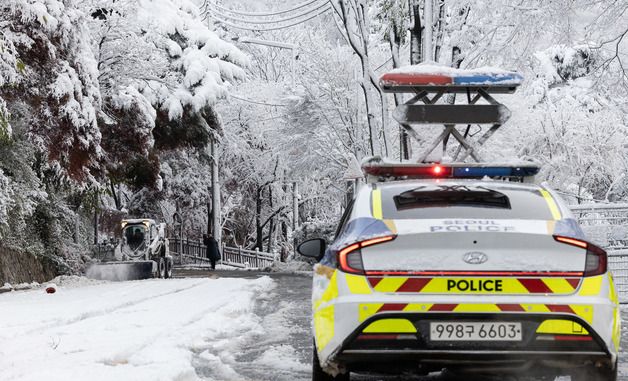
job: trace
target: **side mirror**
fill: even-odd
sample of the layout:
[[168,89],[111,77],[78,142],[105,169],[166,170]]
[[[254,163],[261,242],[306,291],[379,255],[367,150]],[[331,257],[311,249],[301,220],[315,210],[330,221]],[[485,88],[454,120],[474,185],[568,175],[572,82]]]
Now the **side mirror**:
[[319,260],[323,258],[326,248],[326,244],[325,240],[320,238],[313,239],[307,240],[301,243],[297,248],[298,253],[306,257],[313,258]]

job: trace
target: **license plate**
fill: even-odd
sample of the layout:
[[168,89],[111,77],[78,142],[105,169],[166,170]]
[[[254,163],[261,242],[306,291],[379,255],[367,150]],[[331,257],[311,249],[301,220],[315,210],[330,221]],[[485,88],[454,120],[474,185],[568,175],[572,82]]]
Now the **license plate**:
[[522,332],[521,323],[517,322],[430,322],[430,339],[433,341],[522,341]]

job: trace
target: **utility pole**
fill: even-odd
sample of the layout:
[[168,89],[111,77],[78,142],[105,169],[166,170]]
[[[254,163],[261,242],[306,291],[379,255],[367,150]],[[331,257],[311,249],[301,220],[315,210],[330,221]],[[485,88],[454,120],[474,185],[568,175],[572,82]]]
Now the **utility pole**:
[[[410,9],[409,9],[412,21],[412,26],[410,29],[410,65],[416,65],[423,61],[423,45],[422,41],[423,33],[423,27],[421,23],[421,18],[419,0],[413,0],[408,2]],[[400,142],[401,160],[409,160],[412,155],[412,148],[409,137],[405,129],[406,128],[400,128]]]
[[212,135],[210,144],[211,156],[211,169],[212,191],[211,209],[212,225],[214,239],[218,242],[219,248],[221,244],[221,237],[222,233],[220,196],[218,173],[218,151],[216,137]]
[[424,61],[434,61],[433,40],[433,0],[425,0],[425,7],[424,12],[425,16],[424,55]]
[[293,234],[298,229],[299,225],[299,213],[298,206],[299,208],[298,201],[299,195],[298,184],[295,180],[293,183],[293,209],[292,226]]
[[99,228],[99,204],[100,199],[99,194],[96,194],[96,199],[94,211],[94,245],[98,245],[99,236],[99,232],[98,234]]
[[419,4],[419,0],[413,0],[409,2],[411,15],[413,20],[413,24],[410,30],[411,34],[411,48],[410,61],[411,65],[417,64],[423,61],[422,52],[422,30],[420,10]]

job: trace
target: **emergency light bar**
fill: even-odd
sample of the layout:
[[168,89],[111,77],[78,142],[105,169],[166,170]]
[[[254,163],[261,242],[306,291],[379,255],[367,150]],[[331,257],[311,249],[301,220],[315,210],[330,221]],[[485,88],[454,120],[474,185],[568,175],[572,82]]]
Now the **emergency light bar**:
[[444,89],[450,92],[466,92],[468,88],[482,88],[490,92],[514,92],[523,80],[523,76],[515,72],[506,71],[494,68],[483,68],[470,70],[449,68],[445,66],[428,64],[417,65],[399,68],[384,74],[380,78],[380,84],[384,90],[391,92],[407,92],[409,88],[435,88]]
[[540,168],[536,165],[532,164],[524,164],[517,166],[505,164],[463,163],[439,164],[381,164],[367,163],[361,167],[363,171],[368,177],[389,178],[396,178],[400,177],[411,178],[481,178],[485,177],[498,178],[522,178],[535,176],[539,172]]

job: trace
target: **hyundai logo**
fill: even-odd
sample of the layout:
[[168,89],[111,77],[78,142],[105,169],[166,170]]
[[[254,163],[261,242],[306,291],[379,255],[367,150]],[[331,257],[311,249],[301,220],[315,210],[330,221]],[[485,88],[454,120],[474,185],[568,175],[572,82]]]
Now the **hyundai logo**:
[[480,264],[484,263],[488,260],[488,256],[485,254],[481,252],[469,252],[464,254],[463,259],[466,263],[473,264]]

